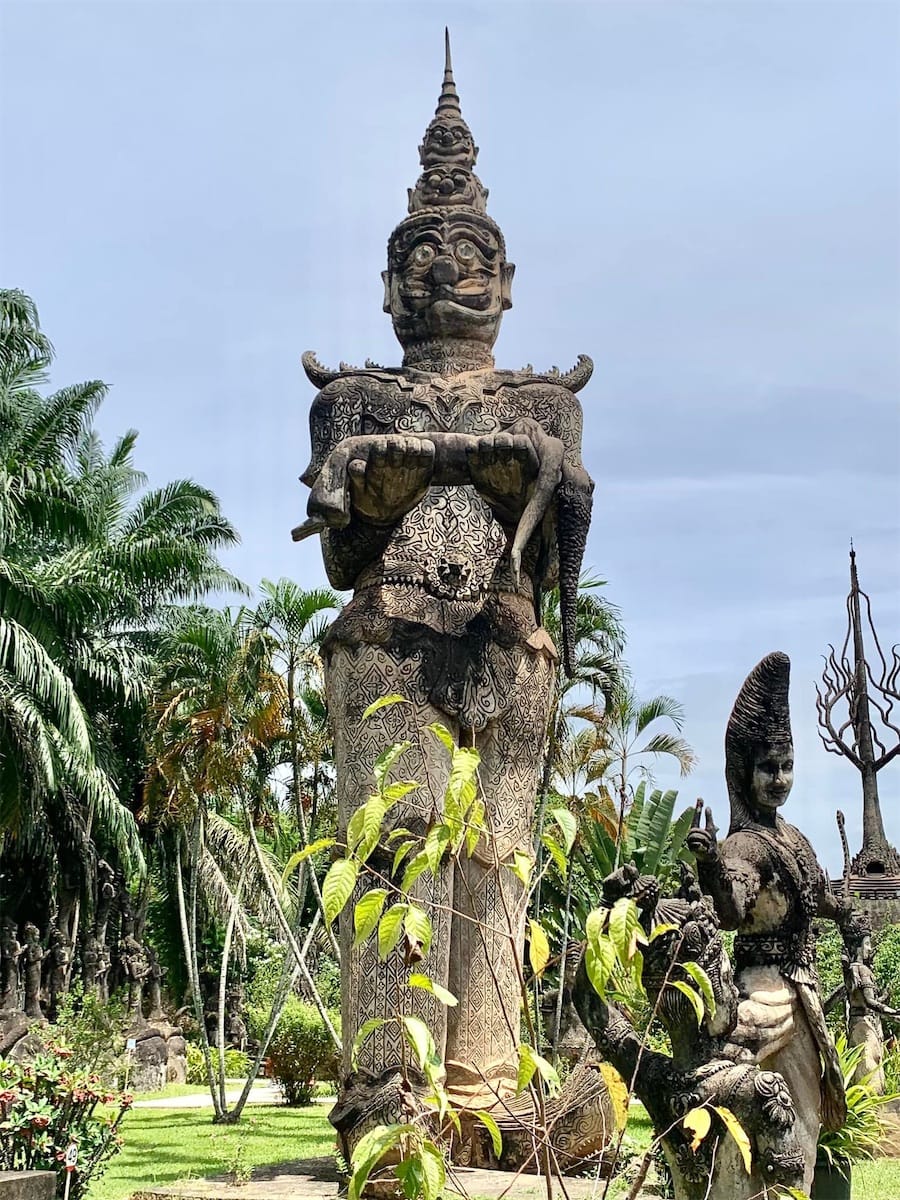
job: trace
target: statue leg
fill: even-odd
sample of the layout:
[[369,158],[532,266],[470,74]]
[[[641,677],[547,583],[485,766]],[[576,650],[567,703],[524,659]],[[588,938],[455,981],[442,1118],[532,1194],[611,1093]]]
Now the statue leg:
[[548,655],[519,646],[509,650],[493,649],[493,653],[505,660],[497,675],[511,681],[501,701],[506,707],[474,738],[481,757],[479,777],[490,837],[482,839],[471,858],[462,858],[456,868],[453,886],[454,911],[449,986],[459,1003],[448,1011],[447,1053],[448,1085],[457,1103],[488,1106],[497,1095],[509,1095],[515,1090],[522,995],[516,960],[522,961],[527,902],[523,885],[506,866],[515,848],[531,853],[532,818],[543,758],[555,663]]
[[877,1094],[884,1094],[885,1082],[883,1065],[884,1049],[883,1031],[880,1019],[875,1013],[868,1013],[863,1016],[855,1016],[850,1024],[848,1041],[851,1047],[862,1045],[864,1049],[853,1077],[853,1082],[858,1083],[868,1077],[869,1084]]
[[[364,644],[352,647],[338,645],[329,652],[326,664],[326,691],[334,739],[339,836],[343,840],[351,814],[374,790],[372,767],[377,756],[392,743],[408,739],[414,744],[393,769],[392,778],[416,780],[421,786],[390,810],[384,829],[405,827],[422,834],[433,816],[439,813],[449,771],[447,752],[424,727],[437,720],[456,732],[451,719],[428,703],[421,687],[419,660],[395,656],[383,647]],[[443,1054],[446,1037],[446,1009],[425,991],[404,986],[410,970],[404,963],[403,938],[385,961],[379,961],[374,938],[353,949],[353,907],[370,888],[388,884],[364,871],[340,919],[343,1068],[345,1081],[352,1074],[351,1049],[356,1032],[368,1020],[390,1018],[398,1012],[419,1016],[430,1028],[439,1054]],[[450,864],[443,865],[436,879],[426,873],[415,883],[413,896],[431,917],[433,932],[431,948],[418,969],[442,986],[447,986],[450,933]],[[371,1033],[359,1051],[358,1068],[375,1076],[400,1066],[404,1036],[394,1021]],[[398,692],[409,702],[386,707],[364,723],[361,714],[377,699]],[[398,841],[392,842],[384,852],[376,850],[369,861],[386,878]]]

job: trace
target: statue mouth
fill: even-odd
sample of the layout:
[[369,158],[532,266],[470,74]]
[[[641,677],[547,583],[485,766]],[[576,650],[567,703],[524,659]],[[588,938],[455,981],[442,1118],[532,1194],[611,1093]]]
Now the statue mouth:
[[472,291],[455,288],[442,283],[436,289],[422,290],[404,290],[403,294],[404,300],[418,307],[433,307],[439,304],[451,304],[458,308],[481,312],[485,312],[494,306],[494,298],[489,290]]

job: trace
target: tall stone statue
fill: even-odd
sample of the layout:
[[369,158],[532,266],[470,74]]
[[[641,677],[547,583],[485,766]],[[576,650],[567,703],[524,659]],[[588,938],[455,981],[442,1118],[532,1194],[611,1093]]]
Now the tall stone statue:
[[0,1011],[13,1011],[18,1009],[18,998],[20,969],[19,962],[24,949],[17,939],[18,927],[11,919],[5,917],[0,938]]
[[37,1019],[42,1019],[44,1014],[41,1004],[42,965],[45,953],[40,943],[40,931],[33,923],[27,922],[22,929],[25,940],[23,952],[25,983],[25,994],[24,1003],[26,1016]]
[[50,931],[49,944],[46,954],[49,968],[48,976],[49,1014],[50,1020],[56,1020],[60,1001],[66,991],[66,980],[71,959],[70,947],[63,929],[54,926]]
[[98,975],[102,950],[99,940],[95,935],[89,935],[84,941],[82,952],[82,984],[85,995],[96,997],[98,993]]
[[810,1190],[820,1124],[829,1129],[839,1129],[847,1116],[844,1089],[834,1044],[827,1029],[816,975],[813,921],[818,916],[840,919],[846,910],[830,891],[809,841],[779,814],[793,783],[793,751],[788,698],[790,663],[787,656],[776,651],[762,660],[744,682],[728,722],[725,743],[727,785],[731,809],[729,836],[719,845],[709,808],[706,812],[707,829],[692,829],[686,843],[697,856],[700,885],[712,898],[723,927],[739,931],[734,944],[736,980],[741,996],[732,1052],[736,1058],[756,1062],[784,1077],[797,1110],[797,1134],[806,1162],[804,1188]]
[[[130,1027],[141,1026],[144,1022],[142,1007],[143,987],[148,971],[148,962],[142,945],[132,932],[128,932],[119,943],[119,959],[128,988],[126,1019]],[[133,929],[133,917],[128,928]]]
[[[311,412],[312,459],[302,478],[311,489],[307,522],[294,531],[295,540],[319,532],[329,580],[354,595],[330,630],[324,648],[328,705],[334,733],[339,813],[342,825],[371,792],[373,761],[390,742],[408,737],[414,745],[403,761],[403,774],[424,784],[390,811],[392,825],[425,832],[443,794],[448,772],[446,753],[424,727],[441,721],[463,745],[477,747],[490,836],[460,868],[445,862],[436,883],[419,881],[416,895],[429,908],[435,936],[424,970],[459,999],[449,1011],[422,990],[409,1004],[428,1024],[446,1061],[450,1094],[484,1104],[515,1090],[521,995],[514,957],[525,937],[522,886],[503,864],[528,845],[558,652],[540,621],[540,593],[560,582],[564,623],[563,653],[570,645],[578,576],[588,529],[593,486],[580,461],[582,412],[575,394],[588,380],[593,366],[584,356],[570,373],[497,370],[492,352],[504,311],[510,308],[513,271],[500,228],[486,213],[487,192],[474,172],[477,149],[461,110],[447,48],[444,79],[436,112],[420,146],[421,175],[409,195],[408,212],[389,239],[384,304],[404,353],[401,367],[326,370],[308,353],[303,365],[318,390]],[[352,1038],[365,1020],[394,1012],[398,986],[405,977],[402,945],[383,963],[369,944],[353,949],[352,917],[341,925],[343,1033],[347,1076]],[[397,1069],[402,1056],[400,1030],[387,1024],[367,1040],[359,1057],[362,1072],[376,1078]],[[361,723],[367,705],[391,692],[407,699]],[[389,875],[393,853],[386,848],[374,863]]]
[[886,1090],[883,1066],[884,1050],[883,1018],[900,1023],[900,1011],[887,1004],[879,988],[872,966],[874,959],[871,920],[865,913],[854,911],[846,916],[840,925],[845,947],[841,957],[843,982],[828,999],[825,1006],[826,1013],[836,1004],[843,1001],[845,1011],[848,1045],[864,1047],[853,1079],[855,1083],[865,1078],[880,1095]]

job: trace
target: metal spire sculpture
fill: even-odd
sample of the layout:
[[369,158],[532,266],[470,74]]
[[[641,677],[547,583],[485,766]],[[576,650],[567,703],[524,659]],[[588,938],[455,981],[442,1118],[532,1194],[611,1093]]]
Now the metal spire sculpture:
[[[894,714],[894,705],[900,705],[900,654],[896,645],[891,648],[889,659],[882,650],[873,623],[869,597],[859,587],[855,553],[851,542],[850,559],[851,588],[847,599],[848,627],[840,655],[830,645],[821,687],[817,685],[817,706],[820,739],[829,752],[845,756],[861,774],[863,794],[863,844],[852,863],[852,873],[854,877],[897,876],[897,888],[900,892],[900,856],[889,842],[885,833],[878,792],[878,772],[900,753],[900,713]],[[863,617],[861,600],[865,602],[865,615],[880,667],[877,679],[866,657],[863,635]]]

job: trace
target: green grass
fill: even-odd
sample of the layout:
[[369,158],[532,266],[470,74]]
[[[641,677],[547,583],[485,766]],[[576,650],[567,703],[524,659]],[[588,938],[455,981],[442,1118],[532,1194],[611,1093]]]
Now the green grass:
[[[146,1092],[134,1093],[134,1100],[153,1100],[190,1095],[201,1095],[208,1096],[208,1089],[205,1084],[175,1083],[167,1083],[162,1089]],[[242,1089],[245,1083],[245,1079],[226,1079],[226,1091],[238,1091]],[[253,1088],[273,1085],[273,1080],[261,1078],[253,1081]]]
[[237,1126],[213,1126],[211,1109],[135,1109],[125,1117],[122,1128],[124,1147],[111,1163],[106,1173],[90,1187],[89,1200],[124,1200],[137,1190],[169,1184],[178,1180],[224,1173],[233,1167],[240,1152],[243,1166],[253,1167],[334,1153],[334,1134],[321,1104],[299,1109],[261,1105],[245,1109]]
[[[136,1109],[127,1114],[122,1128],[124,1146],[103,1177],[90,1189],[88,1200],[125,1200],[136,1191],[166,1185],[182,1179],[222,1174],[235,1167],[237,1154],[247,1168],[333,1154],[335,1135],[327,1120],[327,1108],[319,1104],[300,1109],[260,1105],[246,1109],[238,1126],[213,1126],[211,1109]],[[853,1200],[898,1200],[900,1196],[900,1159],[882,1159],[857,1165],[853,1172]],[[632,1144],[645,1148],[653,1138],[649,1119],[642,1107],[634,1107],[629,1116],[628,1137]],[[168,1096],[198,1090],[189,1085],[171,1085]],[[625,1193],[616,1180],[610,1190],[611,1200]]]

